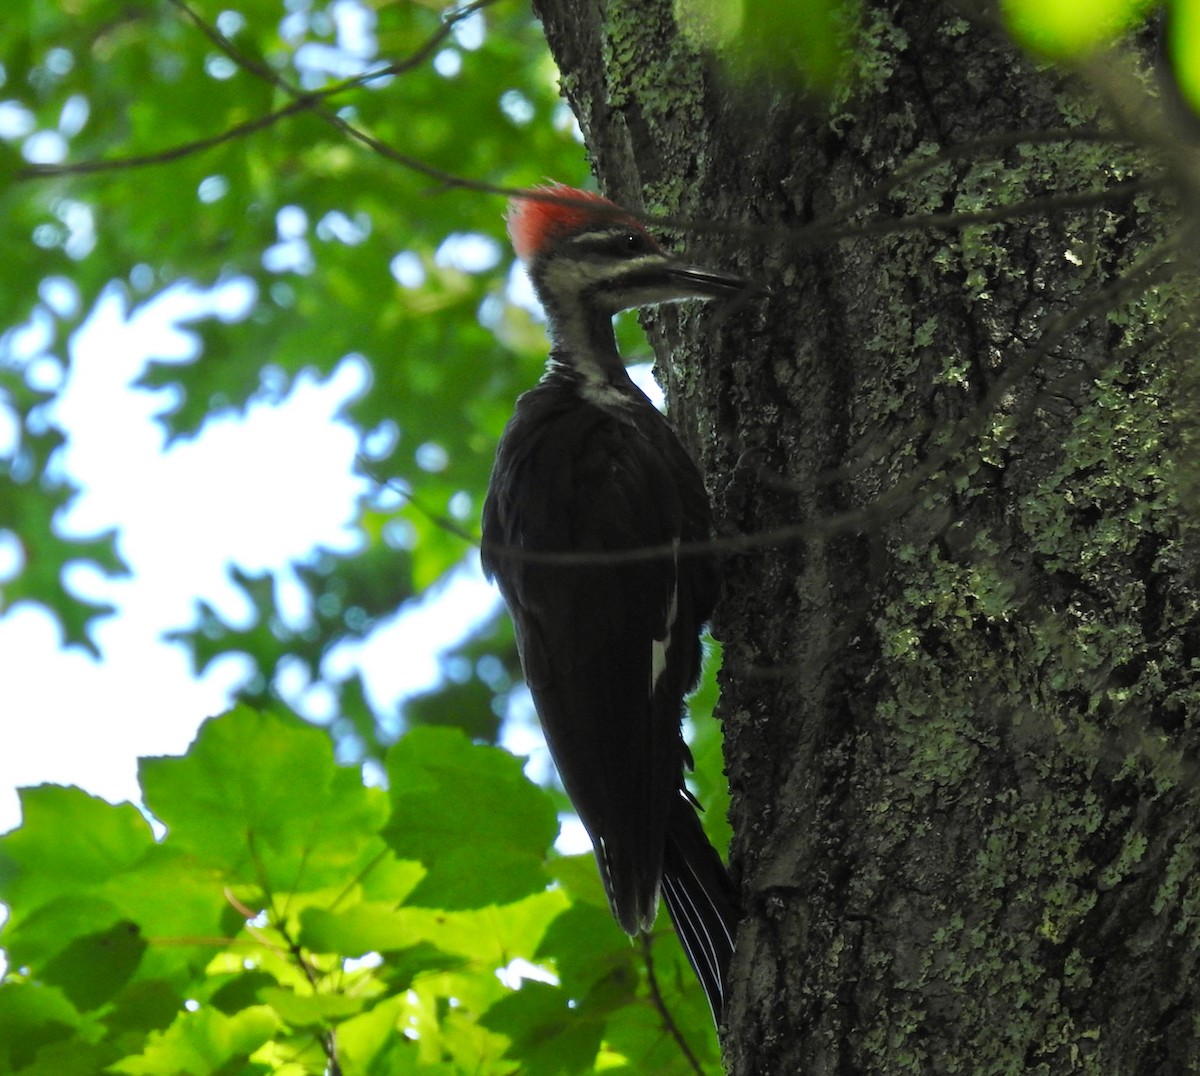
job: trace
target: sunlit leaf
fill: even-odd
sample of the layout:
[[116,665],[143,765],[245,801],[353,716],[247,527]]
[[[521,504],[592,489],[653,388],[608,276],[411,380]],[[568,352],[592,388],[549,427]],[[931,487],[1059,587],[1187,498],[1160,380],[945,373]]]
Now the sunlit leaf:
[[1196,0],[1174,0],[1168,7],[1169,15],[1167,23],[1167,45],[1171,68],[1180,91],[1194,113],[1200,115],[1200,2]]
[[764,77],[828,91],[845,71],[850,19],[857,6],[842,0],[798,0],[787,5],[758,0],[675,0],[675,13],[681,29],[695,47],[717,52],[737,77],[760,82]]
[[485,1027],[504,1033],[512,1042],[506,1056],[521,1061],[521,1071],[532,1076],[552,1076],[561,1072],[584,1071],[592,1064],[600,1044],[603,1026],[600,1022],[575,1018],[564,994],[552,986],[534,981],[523,983],[521,990],[498,1001],[481,1020]]
[[[145,1049],[112,1065],[109,1071],[136,1076],[160,1076],[164,1073],[206,1074],[216,1072],[235,1061],[245,1064],[253,1052],[267,1041],[277,1028],[277,1019],[268,1006],[255,1006],[230,1016],[211,1008],[182,1012],[168,1030],[151,1033]],[[239,1067],[236,1072],[268,1072],[264,1066]]]
[[357,771],[334,764],[332,743],[322,731],[304,723],[242,708],[203,725],[186,758],[142,759],[139,771],[148,807],[167,824],[176,849],[186,851],[231,881],[255,883],[267,889],[317,888],[340,879],[379,850],[374,834],[386,815],[383,794],[363,787]]
[[13,909],[9,922],[10,927],[34,909],[72,889],[99,884],[132,867],[146,855],[155,843],[147,820],[131,805],[113,806],[78,789],[45,785],[20,791],[24,825],[0,838],[0,897]]
[[[388,754],[387,763],[393,814],[383,833],[398,856],[420,860],[430,871],[409,898],[412,903],[445,908],[468,908],[509,902],[544,888],[548,880],[541,864],[557,832],[557,815],[547,795],[524,776],[521,761],[499,749],[472,745],[459,731],[420,727],[409,732]],[[440,805],[435,812],[427,808],[432,800]]]
[[1002,7],[1006,18],[1015,36],[1030,49],[1043,54],[1060,58],[1079,57],[1115,39],[1143,18],[1152,5],[1146,0],[1026,0],[1004,0]]

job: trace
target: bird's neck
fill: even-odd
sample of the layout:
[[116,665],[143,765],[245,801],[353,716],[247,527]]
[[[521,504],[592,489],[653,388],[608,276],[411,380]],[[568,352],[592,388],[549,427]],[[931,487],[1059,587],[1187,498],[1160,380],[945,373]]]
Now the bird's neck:
[[611,315],[575,298],[567,299],[555,297],[543,301],[548,320],[547,328],[551,343],[550,370],[567,368],[584,381],[598,385],[628,382],[628,375],[617,349]]

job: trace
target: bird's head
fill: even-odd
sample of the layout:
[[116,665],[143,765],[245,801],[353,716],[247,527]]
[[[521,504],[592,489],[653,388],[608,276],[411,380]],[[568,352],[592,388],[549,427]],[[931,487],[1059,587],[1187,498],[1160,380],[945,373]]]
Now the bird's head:
[[666,253],[637,218],[598,194],[555,184],[532,190],[511,200],[506,217],[509,233],[516,254],[524,262],[543,305],[554,311],[578,306],[609,316],[622,310],[692,298],[712,299],[734,294],[746,288],[747,282],[739,276],[680,262]]

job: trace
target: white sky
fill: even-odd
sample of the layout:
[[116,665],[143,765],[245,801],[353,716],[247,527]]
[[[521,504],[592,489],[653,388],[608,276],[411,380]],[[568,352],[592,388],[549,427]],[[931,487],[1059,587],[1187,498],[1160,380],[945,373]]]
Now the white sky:
[[[57,625],[46,612],[25,603],[0,616],[0,833],[20,821],[16,787],[47,782],[77,785],[113,801],[137,798],[137,756],[184,752],[201,720],[226,708],[249,663],[233,658],[219,660],[199,681],[192,676],[185,648],[161,641],[162,632],[192,624],[195,600],[201,596],[229,620],[248,613],[225,572],[229,560],[250,571],[281,570],[316,547],[345,551],[354,548],[353,509],[366,484],[352,472],[358,439],[336,411],[364,387],[364,371],[356,361],[345,360],[326,384],[303,376],[282,405],[256,404],[245,417],[212,421],[200,438],[163,450],[162,430],[152,418],[163,402],[157,395],[129,388],[151,354],[184,361],[196,354],[196,341],[175,323],[201,309],[236,318],[250,297],[237,285],[210,296],[182,287],[129,312],[119,290],[108,292],[72,339],[70,376],[53,416],[70,434],[60,464],[84,490],[60,521],[67,530],[85,535],[120,526],[120,550],[134,577],[109,581],[93,572],[75,571],[70,578],[76,591],[118,606],[118,614],[98,622],[94,636],[104,655],[99,663],[77,648],[63,651]],[[337,669],[361,666],[373,701],[384,707],[438,679],[437,652],[457,640],[497,599],[475,570],[455,580],[424,613],[394,618],[363,643],[339,647]],[[19,344],[28,356],[38,354],[46,335],[32,329]],[[317,712],[323,704],[319,690],[296,700]],[[52,380],[61,366],[44,359],[37,375]],[[56,297],[67,308],[72,296]]]

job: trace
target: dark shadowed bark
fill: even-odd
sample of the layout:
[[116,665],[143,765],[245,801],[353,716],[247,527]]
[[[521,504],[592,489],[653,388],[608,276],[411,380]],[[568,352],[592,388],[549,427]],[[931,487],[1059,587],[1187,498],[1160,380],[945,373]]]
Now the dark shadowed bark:
[[[732,231],[681,231],[689,257],[756,275],[773,290],[741,310],[666,309],[648,321],[676,424],[703,465],[723,533],[752,539],[731,557],[714,631],[725,645],[721,708],[733,796],[734,864],[747,901],[724,1040],[731,1073],[1180,1073],[1200,1071],[1200,1003],[1198,999],[1200,632],[1196,560],[1192,281],[1180,271],[1152,156],[1131,146],[1086,88],[1039,70],[984,24],[939,4],[866,5],[856,43],[855,83],[839,102],[804,101],[793,89],[738,89],[677,35],[670,0],[539,0],[537,6],[606,194],[671,219],[730,223]],[[1099,196],[977,222],[898,219],[963,214],[1079,194]]]

